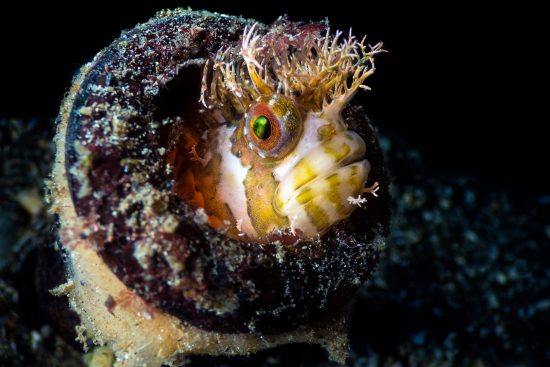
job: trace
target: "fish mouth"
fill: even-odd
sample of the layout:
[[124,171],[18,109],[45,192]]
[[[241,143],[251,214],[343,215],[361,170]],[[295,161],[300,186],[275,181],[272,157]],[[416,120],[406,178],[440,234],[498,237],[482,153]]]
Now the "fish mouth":
[[356,133],[352,131],[342,131],[312,147],[289,168],[287,168],[281,177],[273,199],[273,207],[278,214],[288,218],[292,230],[299,230],[307,237],[315,237],[323,232],[335,223],[348,217],[356,207],[347,198],[356,197],[362,193],[370,170],[370,164],[364,157],[366,147],[362,138]]

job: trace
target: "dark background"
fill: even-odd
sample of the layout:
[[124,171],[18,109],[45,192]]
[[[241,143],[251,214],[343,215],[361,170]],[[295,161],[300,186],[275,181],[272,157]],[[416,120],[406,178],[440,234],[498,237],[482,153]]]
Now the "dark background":
[[550,185],[546,173],[548,151],[544,123],[548,118],[536,112],[544,98],[542,75],[534,71],[536,64],[544,62],[537,54],[544,50],[544,42],[538,43],[533,40],[543,34],[542,25],[536,18],[544,13],[526,6],[478,5],[461,2],[443,5],[399,4],[395,2],[338,1],[325,5],[320,2],[304,3],[281,1],[255,2],[161,1],[137,3],[83,1],[66,6],[49,4],[34,5],[23,1],[0,8],[1,88],[0,117],[54,117],[76,69],[119,36],[120,32],[148,19],[158,10],[180,6],[241,15],[269,23],[285,12],[293,20],[321,20],[328,17],[335,30],[352,27],[355,35],[367,34],[372,44],[382,40],[389,53],[379,56],[377,72],[367,82],[374,90],[358,97],[382,132],[406,138],[411,145],[421,150],[426,164],[441,172],[460,173],[484,177],[492,185],[544,193]]
[[[336,0],[323,6],[320,0],[306,5],[298,1],[252,2],[162,1],[141,4],[112,2],[82,1],[70,6],[22,2],[0,5],[0,118],[36,119],[28,125],[31,138],[21,133],[15,149],[5,149],[4,163],[19,159],[14,185],[5,179],[6,193],[17,192],[30,185],[42,187],[44,171],[33,172],[34,162],[47,163],[49,145],[36,143],[52,138],[34,125],[53,120],[78,68],[120,35],[121,31],[149,19],[157,10],[179,6],[235,14],[269,23],[285,12],[293,20],[323,20],[327,15],[334,29],[346,30],[351,26],[356,36],[367,34],[371,43],[382,41],[389,52],[378,57],[377,72],[367,81],[373,90],[357,97],[382,133],[384,143],[392,143],[387,155],[394,177],[394,213],[390,243],[383,254],[376,273],[358,299],[352,319],[352,365],[365,366],[365,361],[411,360],[419,362],[401,365],[421,366],[433,361],[455,361],[455,365],[467,365],[468,358],[482,358],[489,365],[547,365],[550,359],[548,291],[550,287],[550,179],[547,174],[549,153],[546,106],[548,102],[544,54],[548,46],[545,13],[524,3],[505,6],[446,2],[443,6]],[[15,285],[12,309],[20,335],[30,335],[31,326],[37,331],[44,321],[27,309],[38,301],[28,301],[33,281],[37,248],[47,242],[38,233],[48,233],[50,224],[39,218],[31,220],[11,198],[4,210],[0,189],[0,240],[11,246],[20,233],[31,240],[17,241],[12,259],[18,259],[23,266],[0,274],[0,302],[3,274]],[[305,365],[294,357],[310,353],[313,362],[324,358],[317,350],[291,346],[278,352],[265,352],[246,360],[236,358],[229,366],[265,366],[273,358],[280,358],[280,365]],[[30,338],[3,342],[0,328],[0,358],[5,344],[15,360],[31,345]],[[34,350],[25,357],[47,364]],[[45,355],[50,355],[48,338],[44,337]]]

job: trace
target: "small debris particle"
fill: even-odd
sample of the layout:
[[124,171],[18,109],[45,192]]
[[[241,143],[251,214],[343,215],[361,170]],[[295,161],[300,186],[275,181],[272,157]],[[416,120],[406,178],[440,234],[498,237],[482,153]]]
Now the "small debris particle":
[[35,215],[39,214],[42,210],[44,206],[42,197],[35,188],[31,190],[27,190],[19,192],[15,197],[16,201],[31,215]]
[[83,106],[85,107],[80,108],[79,113],[84,116],[90,116],[92,113],[92,107],[88,106]]
[[146,320],[151,320],[153,318],[151,313],[150,312],[146,310],[142,310],[140,313],[141,317],[142,317]]
[[106,300],[104,304],[107,309],[109,313],[113,314],[113,311],[117,304],[117,303],[114,298],[110,295],[109,295]]
[[52,295],[56,296],[60,296],[67,295],[74,289],[74,283],[71,279],[65,283],[63,283],[49,291]]
[[88,367],[113,367],[115,360],[115,356],[113,351],[109,347],[104,346],[96,348],[91,352],[85,355],[84,359]]
[[176,229],[179,224],[179,220],[173,215],[168,215],[170,216],[167,216],[163,223],[163,228],[164,232],[169,233],[173,233]]
[[208,223],[208,216],[205,211],[204,208],[199,208],[195,211],[195,215],[194,219],[195,223],[202,225]]

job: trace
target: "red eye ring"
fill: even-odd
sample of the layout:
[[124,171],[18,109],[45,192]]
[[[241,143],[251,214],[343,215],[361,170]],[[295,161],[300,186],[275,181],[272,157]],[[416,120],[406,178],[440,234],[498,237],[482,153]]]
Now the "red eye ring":
[[[281,135],[281,129],[284,128],[283,123],[270,109],[265,103],[259,103],[251,107],[245,131],[247,135],[252,142],[259,150],[260,155],[265,156],[273,156],[275,152],[273,151],[280,145]],[[261,139],[254,131],[254,123],[258,118],[264,116],[270,124],[270,134],[265,139]]]
[[275,95],[269,99],[263,98],[251,107],[247,116],[244,127],[244,134],[248,141],[249,147],[255,151],[263,158],[274,159],[279,159],[287,155],[298,143],[303,131],[303,123],[301,114],[293,100],[288,97],[280,95]]

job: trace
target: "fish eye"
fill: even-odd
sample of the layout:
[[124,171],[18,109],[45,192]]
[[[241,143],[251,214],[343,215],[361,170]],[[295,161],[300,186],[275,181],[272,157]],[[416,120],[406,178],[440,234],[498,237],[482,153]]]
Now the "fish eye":
[[260,115],[254,119],[254,121],[252,124],[252,130],[255,136],[259,139],[263,141],[269,138],[271,134],[271,124],[270,120],[266,116]]
[[269,100],[261,100],[250,108],[244,131],[251,147],[263,158],[277,159],[281,159],[291,151],[297,144],[301,136],[303,125],[302,119],[300,113],[294,103],[289,98],[282,96],[276,96]]

